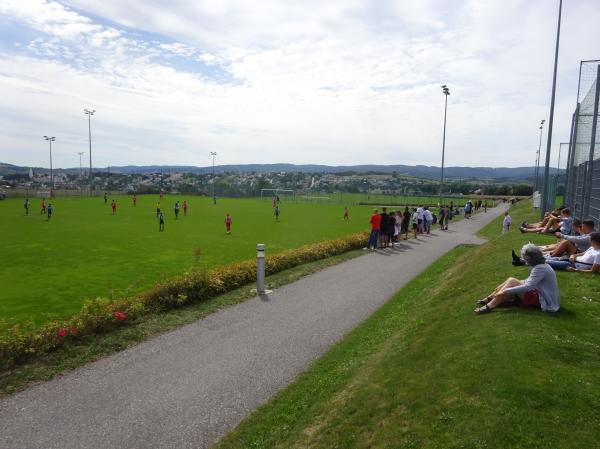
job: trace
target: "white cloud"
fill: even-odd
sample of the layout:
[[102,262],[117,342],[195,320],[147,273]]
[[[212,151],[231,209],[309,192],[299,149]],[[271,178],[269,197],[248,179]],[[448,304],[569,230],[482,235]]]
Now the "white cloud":
[[[52,0],[1,1],[0,14],[40,33],[25,46],[0,56],[0,105],[7,113],[0,116],[1,125],[14,131],[0,145],[0,160],[34,165],[43,163],[45,155],[38,136],[51,132],[59,138],[56,146],[58,165],[75,165],[75,155],[87,142],[84,106],[99,110],[93,121],[98,165],[167,163],[205,164],[209,150],[217,150],[222,163],[282,162],[348,164],[359,163],[416,163],[439,164],[443,107],[442,82],[450,86],[447,163],[453,165],[530,165],[537,147],[537,123],[548,114],[556,12],[547,2],[474,0],[456,4],[440,0],[404,1],[284,2],[269,0],[260,3],[235,0],[217,2],[161,1],[70,0],[67,7]],[[600,12],[592,0],[565,6],[555,133],[555,142],[567,138],[579,60],[595,57]],[[86,17],[87,12],[108,19],[100,22]]]

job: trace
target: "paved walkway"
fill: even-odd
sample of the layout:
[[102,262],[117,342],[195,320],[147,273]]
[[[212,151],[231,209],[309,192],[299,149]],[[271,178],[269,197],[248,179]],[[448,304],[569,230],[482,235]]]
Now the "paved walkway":
[[256,298],[218,312],[199,321],[155,338],[0,401],[0,448],[14,449],[139,448],[204,448],[231,429],[258,406],[288,384],[313,360],[326,351],[412,279],[450,249],[465,242],[479,243],[474,233],[505,210],[505,205],[456,223],[449,232],[435,231],[433,235],[402,243],[397,250],[378,251],[324,270],[278,289],[266,298]]

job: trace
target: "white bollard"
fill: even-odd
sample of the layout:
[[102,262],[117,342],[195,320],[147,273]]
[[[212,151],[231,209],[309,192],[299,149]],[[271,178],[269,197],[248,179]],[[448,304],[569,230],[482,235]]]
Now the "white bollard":
[[256,244],[257,254],[257,291],[258,295],[266,293],[265,286],[265,244]]

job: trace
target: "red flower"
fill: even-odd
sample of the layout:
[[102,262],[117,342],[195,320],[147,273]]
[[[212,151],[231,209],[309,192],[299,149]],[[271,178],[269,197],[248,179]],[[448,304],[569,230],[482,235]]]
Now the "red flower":
[[65,328],[62,328],[57,331],[57,336],[61,338],[65,338],[68,335],[69,331],[69,330]]
[[116,311],[112,313],[112,314],[116,320],[120,321],[124,321],[127,317],[125,313],[118,311]]

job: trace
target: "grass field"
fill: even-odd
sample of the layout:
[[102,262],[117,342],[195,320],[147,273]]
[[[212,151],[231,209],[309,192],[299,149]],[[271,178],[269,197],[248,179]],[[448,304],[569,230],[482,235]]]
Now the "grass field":
[[[298,196],[298,200],[308,201],[316,203],[347,204],[345,205],[368,204],[405,205],[407,204],[414,205],[437,205],[439,202],[439,195],[396,195],[374,194],[350,193],[317,193],[304,197]],[[485,201],[485,198],[465,195],[466,196],[453,196],[445,197],[445,204],[449,204],[454,201],[454,204],[463,206],[469,199],[473,201],[480,200]],[[493,199],[487,199],[490,208],[493,204]]]
[[[116,215],[112,215],[110,205],[104,205],[102,198],[55,198],[55,214],[49,223],[39,212],[40,199],[33,199],[30,216],[24,216],[23,199],[0,200],[0,256],[2,263],[0,274],[0,332],[15,323],[31,322],[38,324],[46,320],[69,316],[78,310],[85,299],[100,296],[116,296],[145,289],[158,280],[178,274],[196,264],[195,249],[201,248],[200,266],[215,266],[255,257],[255,243],[265,243],[270,254],[309,243],[329,239],[368,229],[368,218],[372,209],[365,207],[351,207],[351,221],[342,221],[343,207],[317,204],[282,203],[280,222],[275,221],[270,201],[238,199],[220,199],[215,207],[211,199],[203,197],[186,197],[191,206],[187,217],[174,218],[173,204],[184,197],[164,197],[161,203],[166,217],[166,231],[159,234],[155,211],[158,196],[139,196],[136,208],[128,196],[115,196],[118,206]],[[227,211],[233,216],[233,232],[226,236],[223,220]]]
[[[526,278],[526,268],[510,265],[510,249],[519,249],[526,240],[516,228],[506,235],[500,235],[500,220],[496,220],[482,232],[491,241],[480,247],[461,247],[449,253],[410,283],[370,318],[314,363],[288,387],[259,409],[215,447],[219,449],[237,448],[323,448],[390,449],[394,448],[495,449],[518,448],[571,449],[600,448],[600,384],[597,379],[600,368],[600,277],[564,272],[558,273],[562,308],[556,315],[510,308],[480,317],[473,313],[475,300],[483,297],[508,276]],[[513,224],[533,219],[538,213],[525,203],[512,209]],[[536,243],[552,241],[551,237],[530,235]]]

